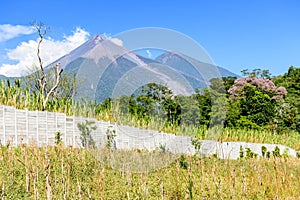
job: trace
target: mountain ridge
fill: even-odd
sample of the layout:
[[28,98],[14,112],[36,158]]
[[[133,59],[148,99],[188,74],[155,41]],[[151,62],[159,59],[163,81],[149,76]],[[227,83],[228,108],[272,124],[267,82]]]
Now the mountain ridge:
[[106,99],[132,93],[136,89],[152,81],[164,84],[168,86],[178,94],[188,95],[194,92],[196,88],[200,89],[209,85],[209,79],[225,76],[238,76],[221,67],[214,65],[202,62],[179,52],[169,50],[165,52],[153,59],[145,57],[116,44],[109,38],[102,35],[95,35],[92,38],[62,57],[53,62],[53,64],[46,67],[49,67],[56,63],[60,63],[60,66],[64,71],[76,73],[77,78],[82,80],[82,84],[79,89],[78,94],[75,99],[83,98],[90,100],[102,101]]

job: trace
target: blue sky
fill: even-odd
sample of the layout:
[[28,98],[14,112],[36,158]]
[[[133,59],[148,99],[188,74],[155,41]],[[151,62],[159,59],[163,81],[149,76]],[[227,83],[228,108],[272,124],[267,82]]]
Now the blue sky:
[[[197,41],[209,54],[216,64],[238,74],[243,69],[252,69],[256,68],[269,69],[272,74],[276,75],[285,73],[290,65],[300,67],[300,1],[294,0],[257,0],[247,1],[243,0],[237,1],[230,0],[224,1],[211,0],[161,1],[156,0],[146,1],[129,0],[125,1],[96,1],[88,0],[82,1],[54,0],[50,1],[36,0],[19,1],[12,0],[1,2],[0,13],[0,73],[8,73],[9,67],[17,71],[21,65],[30,65],[30,56],[25,57],[26,51],[32,47],[37,36],[27,27],[32,20],[41,21],[52,29],[48,34],[50,48],[63,54],[82,42],[96,34],[114,35],[130,29],[146,27],[159,27],[171,29],[182,33]],[[52,59],[54,55],[45,55],[46,59]],[[25,27],[13,29],[17,24]],[[54,47],[67,48],[58,50]],[[19,61],[22,57],[24,62]],[[76,44],[71,44],[76,40]],[[3,65],[6,64],[5,71]],[[7,32],[11,33],[9,37]]]

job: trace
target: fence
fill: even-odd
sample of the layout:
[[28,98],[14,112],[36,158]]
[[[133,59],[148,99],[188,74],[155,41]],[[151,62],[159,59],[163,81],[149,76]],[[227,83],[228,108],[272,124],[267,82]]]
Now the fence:
[[16,109],[12,107],[0,105],[0,136],[1,144],[7,144],[8,142],[16,146],[22,143],[29,144],[34,144],[39,146],[48,145],[54,145],[55,141],[55,133],[59,131],[61,134],[62,141],[67,145],[71,145],[75,147],[81,146],[80,133],[81,133],[76,124],[86,121],[84,120],[94,121],[97,128],[93,133],[94,136],[97,141],[103,141],[105,138],[105,132],[109,125],[111,124],[107,122],[101,122],[91,118],[86,118],[71,116],[67,116],[62,113],[35,111],[22,110]]
[[86,118],[71,116],[67,116],[63,113],[59,113],[42,111],[32,111],[15,109],[14,107],[0,105],[0,136],[1,144],[5,144],[9,143],[16,146],[22,143],[25,144],[34,144],[39,146],[55,144],[55,133],[59,131],[61,134],[62,140],[65,145],[70,145],[74,147],[80,147],[82,143],[80,137],[81,133],[77,126],[78,123],[82,123],[86,120],[95,122],[97,129],[92,131],[91,135],[97,146],[103,146],[107,141],[106,132],[110,126],[115,132],[116,136],[114,139],[115,148],[120,149],[142,149],[153,150],[159,148],[165,148],[177,153],[191,151],[190,149],[186,149],[186,147],[192,147],[190,144],[190,138],[180,139],[172,134],[161,133],[157,131],[143,129],[127,126],[121,126],[107,122],[99,121],[92,118]]

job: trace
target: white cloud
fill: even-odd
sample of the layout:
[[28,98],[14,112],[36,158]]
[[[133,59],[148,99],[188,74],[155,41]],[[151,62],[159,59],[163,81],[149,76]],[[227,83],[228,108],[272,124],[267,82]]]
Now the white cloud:
[[[36,57],[37,47],[37,40],[30,40],[26,42],[23,42],[18,46],[14,49],[8,50],[6,57],[10,60],[16,61],[16,64],[3,64],[0,68],[0,74],[7,76],[22,76],[27,74],[29,69],[38,64],[37,55]],[[88,32],[80,28],[76,28],[76,29],[71,35],[67,36],[65,35],[62,40],[55,40],[51,38],[47,38],[42,42],[40,50],[41,50],[41,57],[43,61],[44,66],[49,64],[68,53],[88,40],[89,34]]]
[[111,42],[112,42],[119,46],[123,46],[123,41],[118,38],[109,38]]
[[34,28],[30,26],[17,25],[5,24],[1,24],[0,27],[0,42],[3,42],[8,40],[19,36],[20,35],[26,35],[34,33]]
[[102,33],[102,36],[104,36],[104,38],[109,40],[115,44],[119,46],[123,46],[123,41],[120,39],[115,37],[111,37],[111,33]]
[[148,58],[152,58],[152,54],[151,54],[150,50],[146,50],[146,51]]

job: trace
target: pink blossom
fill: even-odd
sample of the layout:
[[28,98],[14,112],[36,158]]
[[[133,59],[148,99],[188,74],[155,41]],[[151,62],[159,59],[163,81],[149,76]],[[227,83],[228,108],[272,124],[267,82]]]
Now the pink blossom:
[[272,99],[277,100],[282,100],[287,94],[287,92],[285,88],[281,86],[277,88],[273,82],[269,79],[266,79],[254,77],[247,77],[245,78],[239,78],[235,80],[234,85],[228,90],[228,94],[229,92],[231,98],[236,99],[243,94],[244,89],[247,85],[251,85],[256,87],[258,89],[265,93],[269,94]]

